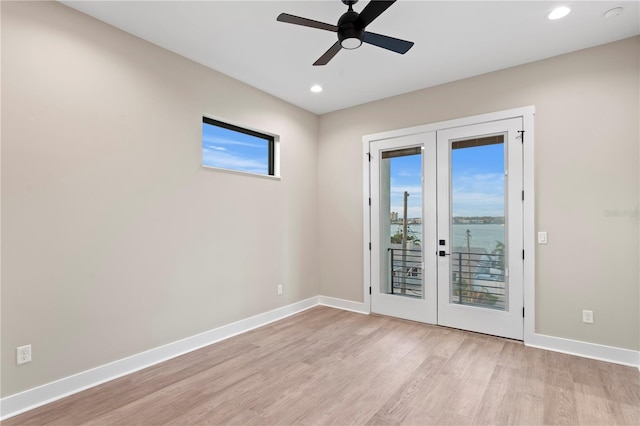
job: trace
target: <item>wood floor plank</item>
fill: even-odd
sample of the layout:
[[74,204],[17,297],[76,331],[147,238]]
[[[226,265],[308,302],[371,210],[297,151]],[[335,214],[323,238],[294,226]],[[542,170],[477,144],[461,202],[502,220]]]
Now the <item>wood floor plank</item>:
[[544,415],[543,419],[545,425],[574,425],[579,424],[578,421],[574,389],[572,388],[549,384],[545,386],[544,411]]
[[518,390],[522,384],[523,380],[519,373],[518,369],[497,364],[483,394],[474,418],[473,423],[481,425],[488,424],[510,424],[513,416],[513,411],[509,408],[514,406],[514,401]]
[[640,424],[640,373],[634,368],[526,347],[520,342],[376,315],[367,316],[325,307],[315,308],[85,391],[4,421],[3,425],[289,425],[423,425],[470,424],[513,425],[560,424],[579,425]]
[[513,404],[511,407],[503,407],[504,410],[508,410],[510,412],[509,421],[504,424],[515,425],[539,425],[544,424],[544,412],[545,402],[544,397],[524,391],[517,391],[514,397]]
[[437,355],[428,354],[426,358],[414,372],[411,378],[392,395],[388,399],[367,423],[372,425],[381,424],[398,424],[402,423],[412,408],[421,405],[426,395],[425,389],[431,388],[431,383],[441,372],[448,359]]

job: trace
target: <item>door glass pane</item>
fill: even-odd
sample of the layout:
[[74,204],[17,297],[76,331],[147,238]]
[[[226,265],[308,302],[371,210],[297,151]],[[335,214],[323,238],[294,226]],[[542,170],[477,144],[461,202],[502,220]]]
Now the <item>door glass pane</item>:
[[503,310],[507,308],[506,304],[508,287],[505,271],[506,260],[505,201],[505,156],[504,135],[492,136],[451,142],[451,222],[452,234],[450,303],[461,304]]
[[380,221],[381,251],[380,292],[384,293],[410,297],[423,297],[422,238],[422,147],[413,147],[383,152],[381,156],[380,173]]

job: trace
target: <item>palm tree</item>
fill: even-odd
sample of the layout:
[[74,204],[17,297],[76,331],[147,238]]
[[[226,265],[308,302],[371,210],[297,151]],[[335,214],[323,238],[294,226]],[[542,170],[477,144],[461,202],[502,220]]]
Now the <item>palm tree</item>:
[[504,271],[505,267],[505,244],[500,241],[496,241],[495,247],[492,251],[492,254],[495,255],[491,263],[491,266],[497,269]]

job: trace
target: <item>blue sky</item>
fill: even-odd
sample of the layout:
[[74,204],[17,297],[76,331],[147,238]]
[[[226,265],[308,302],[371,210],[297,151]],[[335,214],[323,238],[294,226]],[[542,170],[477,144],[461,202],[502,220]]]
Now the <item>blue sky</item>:
[[[452,150],[451,160],[453,216],[504,216],[504,144],[495,144],[485,146]],[[391,158],[391,211],[396,211],[402,217],[403,201],[403,193],[406,189],[410,194],[408,204],[408,218],[421,217],[421,156],[416,154],[411,156]]]
[[268,174],[268,142],[264,139],[204,123],[202,125],[202,159],[203,165],[262,174]]
[[400,219],[403,215],[403,195],[405,190],[409,193],[408,202],[408,212],[407,216],[410,218],[417,218],[422,217],[421,208],[422,199],[421,195],[421,169],[422,159],[420,154],[407,156],[390,158],[390,163],[391,185],[391,212],[397,212]]
[[504,216],[504,144],[494,144],[477,147],[452,150],[452,163],[451,167],[452,185],[452,196],[453,216]]

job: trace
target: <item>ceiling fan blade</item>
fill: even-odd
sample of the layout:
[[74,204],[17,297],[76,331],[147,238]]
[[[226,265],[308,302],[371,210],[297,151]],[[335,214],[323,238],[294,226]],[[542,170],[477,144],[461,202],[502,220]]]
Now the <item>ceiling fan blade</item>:
[[315,66],[326,65],[342,48],[340,42],[341,41],[338,41],[326,51],[313,65]]
[[338,28],[336,25],[329,24],[305,18],[292,15],[286,13],[282,13],[277,17],[277,21],[309,27],[314,28],[335,32],[337,32]]
[[383,1],[381,0],[371,0],[360,13],[359,16],[364,28],[374,20],[395,2],[396,0]]
[[369,32],[365,32],[364,38],[363,42],[370,44],[389,50],[402,54],[406,53],[415,43],[408,41],[374,33]]

